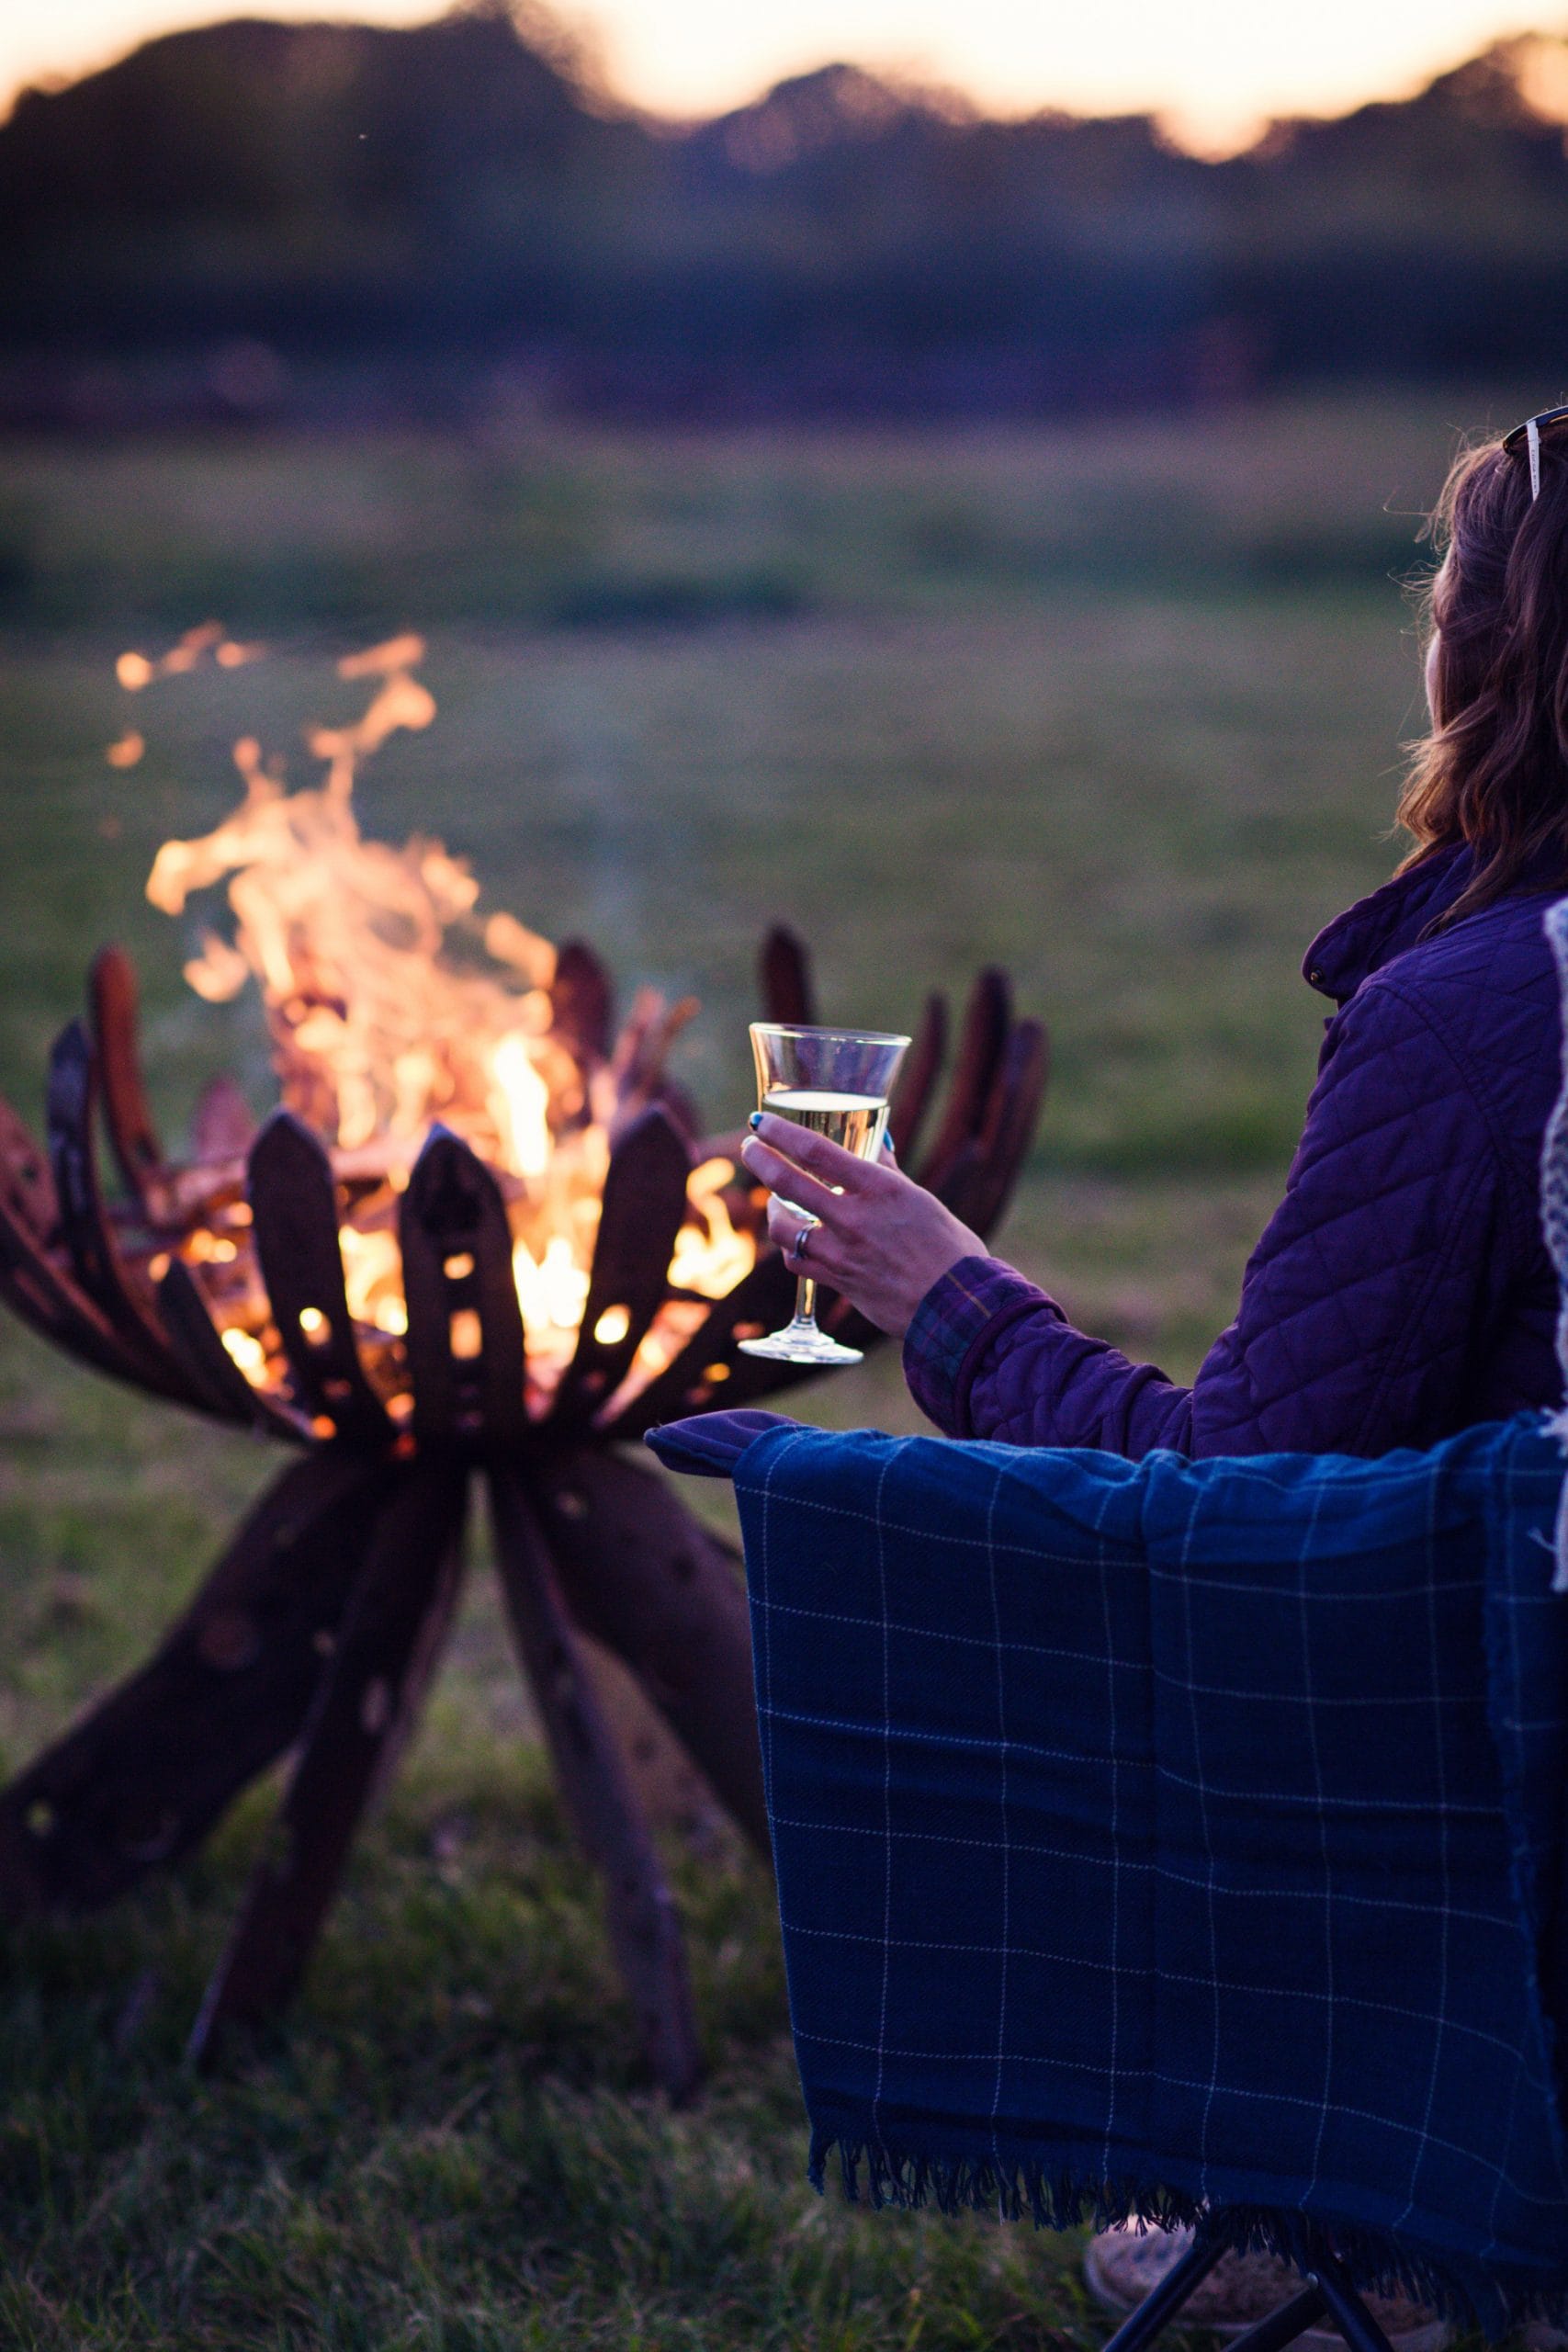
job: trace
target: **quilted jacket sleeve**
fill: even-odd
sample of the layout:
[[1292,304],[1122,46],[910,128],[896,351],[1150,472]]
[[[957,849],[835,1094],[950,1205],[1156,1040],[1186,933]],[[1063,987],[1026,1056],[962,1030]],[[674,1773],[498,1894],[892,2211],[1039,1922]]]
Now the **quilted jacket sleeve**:
[[1529,1204],[1514,1199],[1480,1073],[1415,992],[1374,978],[1330,1023],[1306,1122],[1283,1198],[1247,1265],[1237,1319],[1210,1351],[1190,1391],[1072,1327],[1055,1302],[996,1261],[971,1259],[952,1271],[922,1302],[905,1344],[905,1364],[917,1401],[947,1433],[1017,1443],[1100,1447],[1134,1457],[1162,1446],[1203,1455],[1293,1450],[1376,1455],[1402,1443],[1424,1443],[1463,1420],[1463,1384],[1526,1245]]

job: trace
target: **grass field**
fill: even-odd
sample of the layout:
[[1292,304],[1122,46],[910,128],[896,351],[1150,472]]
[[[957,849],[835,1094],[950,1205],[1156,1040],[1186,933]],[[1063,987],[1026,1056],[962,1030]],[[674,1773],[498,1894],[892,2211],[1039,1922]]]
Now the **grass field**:
[[[1399,743],[1418,718],[1410,616],[1393,575],[1419,561],[1413,524],[1474,402],[1350,406],[982,437],[618,442],[502,430],[478,440],[14,446],[0,452],[0,1086],[32,1116],[43,1057],[98,939],[123,937],[141,960],[157,1109],[175,1132],[203,1076],[227,1062],[264,1107],[268,1076],[254,1006],[202,1007],[178,978],[190,938],[140,896],[157,841],[209,825],[234,797],[228,745],[247,731],[301,762],[300,722],[350,707],[330,657],[395,627],[425,627],[435,728],[390,746],[362,787],[367,830],[436,831],[474,861],[490,903],[603,945],[620,977],[703,996],[682,1073],[718,1125],[742,1108],[754,940],[779,915],[813,940],[829,1013],[889,1024],[995,957],[1055,1032],[1054,1092],[1003,1247],[1093,1328],[1185,1376],[1229,1314],[1244,1258],[1277,1192],[1310,1080],[1322,1009],[1296,976],[1313,930],[1387,872]],[[180,2067],[181,2037],[267,1814],[260,1791],[196,1865],[95,1923],[0,1941],[0,2345],[33,2347],[819,2347],[835,2352],[1090,2342],[1072,2252],[1022,2232],[852,2212],[808,2192],[767,1883],[739,1854],[676,1854],[714,2075],[703,2107],[672,2118],[648,2088],[604,1957],[590,1883],[562,1834],[477,1555],[459,1636],[423,1734],[371,1837],[296,2015],[260,2051],[198,2082]],[[75,1375],[8,1323],[0,1326],[0,1747],[9,1769],[152,1641],[270,1465],[261,1451]],[[124,695],[111,662],[216,613],[268,659]],[[917,1424],[887,1358],[801,1399],[824,1419]],[[117,772],[103,748],[135,724],[147,755]]]

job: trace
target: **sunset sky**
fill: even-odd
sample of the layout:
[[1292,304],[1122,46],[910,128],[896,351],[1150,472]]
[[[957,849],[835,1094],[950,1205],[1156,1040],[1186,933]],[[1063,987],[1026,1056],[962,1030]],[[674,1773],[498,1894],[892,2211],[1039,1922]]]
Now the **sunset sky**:
[[[1235,144],[1271,113],[1339,111],[1368,96],[1403,95],[1495,37],[1543,21],[1509,0],[1317,0],[1305,11],[1239,0],[572,0],[559,13],[594,40],[613,88],[658,111],[694,116],[745,101],[780,76],[842,57],[950,84],[994,111],[1022,112],[1051,104],[1082,111],[1156,110],[1197,144]],[[0,105],[25,81],[77,74],[102,64],[154,32],[240,14],[418,22],[440,11],[430,0],[52,0],[44,7],[0,0]]]

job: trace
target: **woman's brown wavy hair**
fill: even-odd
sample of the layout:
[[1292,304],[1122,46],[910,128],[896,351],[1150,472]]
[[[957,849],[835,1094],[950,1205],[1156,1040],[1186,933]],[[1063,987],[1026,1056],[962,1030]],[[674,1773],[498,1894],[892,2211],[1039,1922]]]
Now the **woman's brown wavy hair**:
[[1452,467],[1428,528],[1441,561],[1427,590],[1427,616],[1436,633],[1433,727],[1416,745],[1396,816],[1416,842],[1400,871],[1446,845],[1467,842],[1476,854],[1474,876],[1442,921],[1449,923],[1495,900],[1540,861],[1542,888],[1568,884],[1568,426],[1556,425],[1540,435],[1540,493],[1532,504],[1526,451],[1507,452],[1496,440],[1464,451]]

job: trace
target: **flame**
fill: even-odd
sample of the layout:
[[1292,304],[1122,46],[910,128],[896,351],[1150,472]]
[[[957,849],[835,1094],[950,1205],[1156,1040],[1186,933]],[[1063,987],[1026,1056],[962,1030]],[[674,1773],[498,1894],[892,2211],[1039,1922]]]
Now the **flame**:
[[262,1385],[267,1374],[267,1361],[265,1348],[256,1337],[240,1328],[231,1328],[222,1333],[223,1344],[231,1357],[253,1385]]
[[345,1223],[340,1229],[341,1254],[344,1261],[346,1296],[352,1318],[391,1336],[400,1337],[407,1330],[407,1312],[402,1295],[400,1258],[394,1234],[384,1228],[368,1230]]
[[118,683],[127,692],[139,692],[164,677],[186,674],[197,668],[209,653],[220,668],[233,669],[262,659],[265,649],[258,644],[242,644],[228,638],[220,623],[212,621],[187,631],[174,647],[161,656],[151,658],[137,650],[127,650],[118,657],[115,666]]
[[494,1084],[490,1102],[512,1164],[525,1179],[541,1180],[549,1169],[552,1147],[549,1121],[549,1094],[547,1086],[530,1053],[525,1033],[515,1030],[502,1036],[491,1053],[491,1069]]
[[549,1353],[558,1352],[561,1340],[573,1339],[581,1323],[589,1288],[589,1273],[576,1261],[570,1238],[557,1233],[546,1242],[542,1259],[536,1260],[525,1240],[518,1239],[513,1251],[513,1268],[529,1347],[541,1343]]
[[[225,885],[232,934],[205,926],[184,976],[207,1002],[229,1002],[254,980],[264,1004],[283,1101],[332,1147],[347,1192],[341,1234],[346,1295],[369,1371],[395,1411],[407,1403],[399,1344],[407,1330],[395,1199],[435,1121],[466,1139],[500,1180],[511,1228],[513,1273],[526,1333],[532,1403],[539,1410],[575,1351],[588,1295],[614,1121],[636,1102],[693,1007],[641,994],[626,1035],[605,1062],[588,1061],[554,1025],[555,948],[507,911],[477,912],[480,888],[467,865],[434,841],[416,837],[400,848],[361,835],[352,798],[361,765],[395,733],[423,731],[437,715],[434,696],[413,673],[425,647],[408,634],[340,662],[339,676],[370,688],[358,718],[308,729],[305,747],[321,771],[318,781],[292,792],[254,738],[241,738],[232,753],[244,788],[238,807],[209,834],[162,844],[145,887],[154,907],[178,917],[196,896]],[[735,1227],[724,1197],[735,1165],[716,1157],[695,1168],[667,1278],[672,1293],[637,1348],[627,1382],[638,1387],[672,1356],[684,1335],[754,1262],[755,1243]],[[277,1354],[263,1299],[236,1282],[232,1327],[223,1340],[246,1377],[264,1385]],[[118,675],[130,691],[211,655],[230,666],[258,650],[235,647],[211,624],[157,660],[122,655]],[[631,1329],[624,1306],[596,1317],[599,1342],[615,1346]],[[216,1254],[192,1233],[181,1248],[207,1269],[235,1255],[227,1238]],[[453,1316],[453,1350],[468,1352],[479,1326]]]
[[715,1157],[698,1165],[688,1179],[687,1198],[694,1221],[683,1225],[678,1236],[668,1275],[671,1285],[714,1300],[727,1295],[755,1261],[755,1246],[750,1237],[737,1231],[722,1195],[723,1188],[736,1181],[736,1167],[728,1158]]

